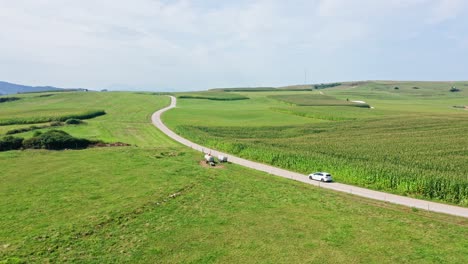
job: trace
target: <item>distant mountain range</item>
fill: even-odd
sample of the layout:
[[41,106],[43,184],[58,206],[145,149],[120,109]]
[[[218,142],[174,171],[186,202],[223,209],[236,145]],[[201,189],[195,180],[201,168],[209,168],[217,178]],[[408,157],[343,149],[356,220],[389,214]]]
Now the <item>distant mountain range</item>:
[[48,91],[71,91],[88,90],[86,89],[79,88],[73,89],[67,89],[59,88],[51,86],[31,86],[15,84],[7,82],[0,81],[0,95],[12,94],[23,93],[39,92]]

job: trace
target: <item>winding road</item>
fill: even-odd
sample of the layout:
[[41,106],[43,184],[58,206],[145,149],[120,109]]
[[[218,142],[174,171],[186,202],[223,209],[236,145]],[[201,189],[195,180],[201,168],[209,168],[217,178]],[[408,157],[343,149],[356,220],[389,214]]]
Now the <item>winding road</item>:
[[228,157],[230,162],[278,176],[332,190],[351,194],[372,199],[401,205],[425,210],[468,218],[468,208],[461,207],[444,204],[422,200],[386,193],[334,182],[330,183],[322,183],[318,181],[309,180],[307,176],[302,174],[282,169],[268,165],[244,159],[199,145],[184,138],[178,135],[168,128],[161,120],[161,115],[165,112],[176,107],[176,98],[170,95],[172,104],[156,112],[152,115],[152,123],[164,133],[171,138],[178,142],[195,150],[210,154],[214,156],[223,155]]

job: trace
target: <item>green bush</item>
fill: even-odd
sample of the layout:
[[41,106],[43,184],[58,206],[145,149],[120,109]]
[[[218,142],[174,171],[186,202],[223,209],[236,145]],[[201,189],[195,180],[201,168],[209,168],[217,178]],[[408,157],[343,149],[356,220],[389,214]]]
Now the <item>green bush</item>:
[[314,85],[314,88],[317,89],[321,89],[330,88],[334,87],[339,86],[342,84],[340,83],[329,83],[327,84],[318,84]]
[[27,139],[23,140],[22,145],[23,143],[23,147],[29,149],[41,149],[42,147],[42,143],[40,138],[38,137],[42,134],[38,134],[40,135]]
[[63,124],[63,123],[58,121],[54,121],[50,123],[50,127],[62,126]]
[[71,125],[81,124],[82,122],[81,120],[74,118],[70,118],[72,119],[67,119],[65,122],[66,124]]
[[20,100],[20,98],[16,97],[3,97],[1,98],[0,99],[0,103],[15,101]]
[[63,131],[59,130],[51,130],[44,133],[23,141],[24,148],[41,149],[57,150],[66,149],[83,149],[96,142],[94,142],[86,139],[76,138]]
[[9,135],[16,134],[26,132],[32,130],[29,127],[27,128],[21,128],[9,130],[4,134]]
[[7,136],[2,139],[0,139],[0,151],[14,150],[19,149],[23,146],[22,145],[23,138],[19,138],[10,136]]
[[71,114],[60,116],[49,116],[51,117],[44,116],[17,118],[4,119],[0,119],[0,125],[28,124],[41,123],[57,121],[58,122],[62,122],[69,119],[89,119],[104,115],[107,113],[101,109],[96,111],[87,111],[82,113],[76,114]]
[[63,131],[59,130],[51,130],[44,133],[37,131],[35,132],[33,137],[28,139],[18,138],[10,136],[7,136],[0,140],[0,151],[14,150],[22,148],[29,149],[47,149],[51,150],[72,149],[82,149],[87,147],[93,144],[99,143],[99,141],[91,141],[86,139],[76,138]]

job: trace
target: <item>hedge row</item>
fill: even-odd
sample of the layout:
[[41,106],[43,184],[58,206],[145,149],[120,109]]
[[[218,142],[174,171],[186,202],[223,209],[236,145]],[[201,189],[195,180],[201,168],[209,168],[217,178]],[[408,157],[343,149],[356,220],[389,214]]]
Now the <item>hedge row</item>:
[[15,101],[20,100],[20,98],[16,97],[1,97],[0,99],[0,103]]
[[7,119],[0,120],[0,125],[28,124],[39,123],[51,122],[56,121],[63,122],[69,119],[78,119],[82,120],[85,119],[89,119],[100,116],[104,115],[107,113],[103,110],[99,110],[95,111],[88,111],[83,113],[77,114],[70,114],[61,116],[49,117],[44,116],[44,117],[19,118],[15,118]]
[[61,122],[51,122],[50,124],[46,125],[41,125],[39,126],[35,125],[27,127],[14,129],[8,131],[4,134],[9,135],[16,134],[26,132],[52,127],[62,126],[64,124]]
[[18,138],[20,137],[7,136],[0,140],[0,151],[5,151],[19,149],[47,149],[51,150],[74,149],[83,149],[89,146],[100,142],[98,141],[93,141],[85,139],[76,138],[65,132],[60,130],[51,130],[44,133],[36,132],[36,136],[28,139]]
[[68,125],[74,125],[81,124],[84,122],[78,119],[69,119],[64,122],[65,123],[61,122],[55,121],[47,125],[39,125],[41,126],[34,125],[27,127],[14,129],[10,130],[5,133],[6,135],[10,135],[15,134],[27,132],[45,128],[62,126],[65,124],[64,123]]

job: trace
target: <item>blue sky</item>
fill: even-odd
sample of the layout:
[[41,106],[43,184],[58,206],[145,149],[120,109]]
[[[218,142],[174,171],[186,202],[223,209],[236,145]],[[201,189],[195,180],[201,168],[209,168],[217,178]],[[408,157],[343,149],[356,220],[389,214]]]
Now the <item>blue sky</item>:
[[62,87],[81,87],[101,89],[171,91],[186,90],[199,90],[217,87],[277,86],[303,83],[307,72],[307,83],[364,80],[468,80],[468,0],[393,0],[221,1],[96,0],[0,0],[0,80],[31,85],[50,85]]

